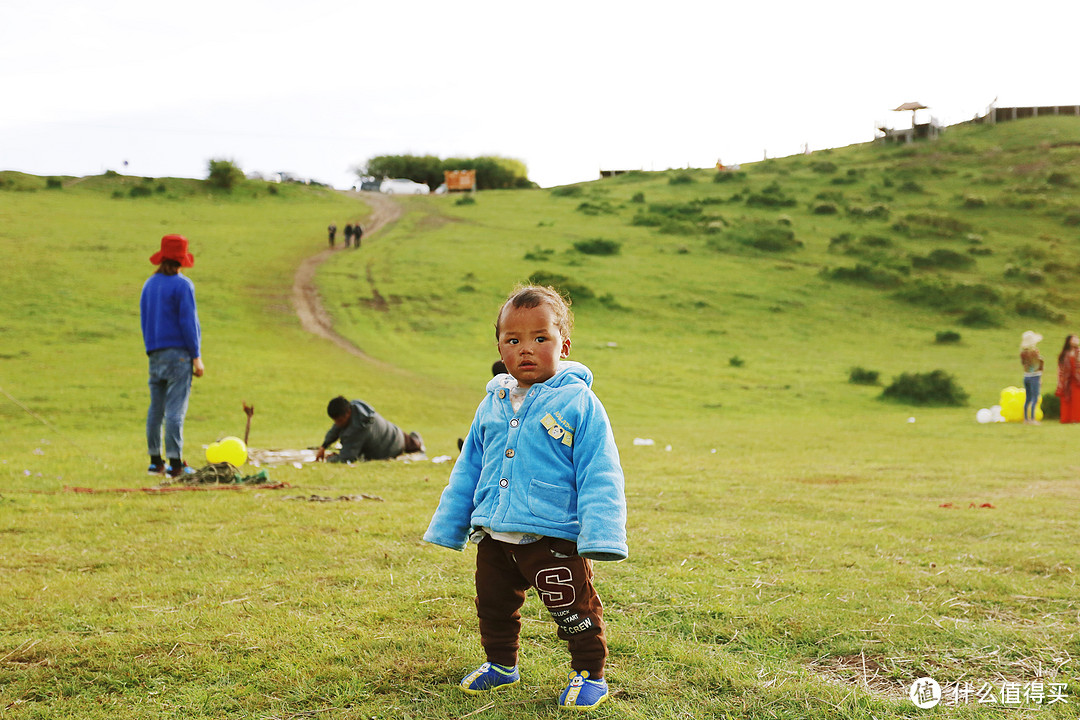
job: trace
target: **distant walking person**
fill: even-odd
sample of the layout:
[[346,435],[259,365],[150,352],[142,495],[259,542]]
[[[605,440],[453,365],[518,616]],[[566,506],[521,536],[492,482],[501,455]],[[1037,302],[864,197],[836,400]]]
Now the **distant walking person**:
[[[188,240],[182,235],[166,235],[161,240],[161,249],[149,258],[158,268],[143,286],[140,301],[141,324],[145,348],[149,361],[150,404],[146,424],[147,447],[150,458],[149,474],[160,475],[167,471],[172,478],[195,472],[183,461],[183,426],[189,400],[192,378],[204,376],[204,366],[201,357],[201,334],[193,282],[181,273],[181,268],[193,267],[194,258],[188,251]],[[169,462],[167,469],[162,454],[162,430],[164,425],[164,453]]]
[[335,239],[337,228],[336,224],[331,223],[328,227],[328,233],[329,245],[332,249],[335,245]]
[[1039,403],[1041,388],[1041,377],[1044,367],[1044,361],[1037,347],[1038,343],[1043,339],[1041,335],[1032,331],[1025,331],[1022,336],[1020,358],[1024,373],[1025,402],[1024,409],[1024,422],[1030,424],[1039,424],[1036,415]]
[[360,247],[363,234],[363,227],[358,223],[354,225],[353,232],[353,243],[354,249],[358,249]]
[[350,243],[353,236],[354,230],[352,224],[347,224],[344,229],[344,234],[345,246],[346,248],[350,247]]
[[1063,348],[1058,357],[1058,385],[1055,393],[1060,399],[1060,422],[1064,424],[1080,422],[1080,337],[1074,334],[1069,334],[1066,338]]

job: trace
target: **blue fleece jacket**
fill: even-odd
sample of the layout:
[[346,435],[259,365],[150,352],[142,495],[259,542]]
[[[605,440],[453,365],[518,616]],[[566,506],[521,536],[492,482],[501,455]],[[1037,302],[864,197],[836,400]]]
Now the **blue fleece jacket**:
[[592,374],[583,364],[564,361],[555,375],[545,383],[532,385],[519,411],[513,412],[509,390],[517,385],[510,375],[498,375],[487,384],[487,395],[478,408],[459,457],[424,537],[429,542],[461,551],[465,547],[472,528],[484,527],[503,532],[524,532],[576,541],[580,556],[598,560],[620,560],[627,557],[624,480],[617,449],[606,412],[591,389]]
[[186,349],[192,359],[201,357],[201,330],[196,307],[194,285],[191,280],[182,274],[170,275],[154,273],[143,286],[140,302],[141,323],[146,353],[168,348]]

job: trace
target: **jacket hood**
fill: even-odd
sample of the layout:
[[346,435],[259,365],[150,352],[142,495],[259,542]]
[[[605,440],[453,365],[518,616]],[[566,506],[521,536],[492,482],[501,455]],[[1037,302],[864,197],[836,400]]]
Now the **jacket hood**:
[[[544,383],[538,383],[538,385],[554,388],[562,387],[579,382],[590,388],[593,380],[593,375],[587,366],[579,362],[564,360],[560,362],[555,375]],[[500,389],[512,389],[518,386],[517,380],[509,374],[505,373],[496,376],[489,381],[486,387],[488,393],[496,392]]]

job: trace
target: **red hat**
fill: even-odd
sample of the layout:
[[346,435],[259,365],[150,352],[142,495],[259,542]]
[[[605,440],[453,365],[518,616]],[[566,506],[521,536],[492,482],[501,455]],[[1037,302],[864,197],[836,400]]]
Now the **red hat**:
[[161,240],[161,249],[156,253],[150,257],[150,262],[154,264],[160,264],[162,260],[172,260],[180,263],[181,267],[189,268],[193,266],[194,262],[194,258],[188,251],[188,241],[184,236],[175,234],[164,236]]

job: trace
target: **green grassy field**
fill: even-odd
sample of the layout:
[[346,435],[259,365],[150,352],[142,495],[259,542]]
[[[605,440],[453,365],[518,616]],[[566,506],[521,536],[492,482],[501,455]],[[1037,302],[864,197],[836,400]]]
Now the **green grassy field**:
[[[145,360],[138,331],[137,298],[160,234],[183,231],[191,240],[208,375],[196,381],[186,427],[188,461],[199,463],[202,444],[243,431],[242,401],[255,405],[252,447],[306,447],[322,439],[329,396],[362,396],[392,420],[423,432],[430,456],[455,454],[496,356],[492,330],[495,311],[512,285],[541,270],[574,285],[576,320],[572,358],[590,365],[614,426],[626,470],[631,558],[596,568],[609,622],[611,700],[596,717],[670,718],[1077,717],[1076,509],[1080,495],[1073,426],[975,423],[975,410],[995,404],[1002,387],[1019,384],[1018,342],[1022,330],[1038,330],[1049,366],[1075,319],[1080,162],[1080,122],[1062,117],[999,125],[952,128],[938,144],[908,148],[857,146],[756,164],[716,182],[713,170],[639,173],[557,190],[479,193],[473,205],[451,197],[404,198],[404,218],[354,252],[337,253],[321,268],[318,286],[337,329],[373,358],[359,359],[303,332],[289,304],[293,269],[325,244],[324,226],[365,217],[362,201],[325,190],[251,182],[230,195],[209,194],[193,181],[153,180],[149,197],[129,196],[141,178],[91,177],[48,190],[43,179],[0,172],[0,389],[0,617],[0,716],[16,718],[527,718],[559,716],[553,699],[566,680],[567,656],[537,598],[526,602],[521,685],[489,700],[461,695],[452,685],[481,659],[472,603],[472,558],[421,542],[450,464],[406,463],[270,468],[270,476],[291,488],[168,494],[64,492],[64,487],[144,488]],[[919,407],[880,400],[881,388],[900,373],[944,369],[971,397],[964,407]],[[944,705],[921,711],[906,696],[912,681],[925,675],[947,687]],[[879,387],[848,383],[852,366],[880,372]],[[940,248],[970,259],[953,269],[927,263]],[[574,248],[598,239],[618,243],[618,254],[597,255]],[[313,502],[289,498],[360,494],[381,500]],[[761,237],[786,240],[786,250],[762,250]],[[943,330],[961,334],[958,343],[935,343]],[[970,687],[969,698],[953,703],[952,688]],[[862,266],[853,283],[834,271]]]

